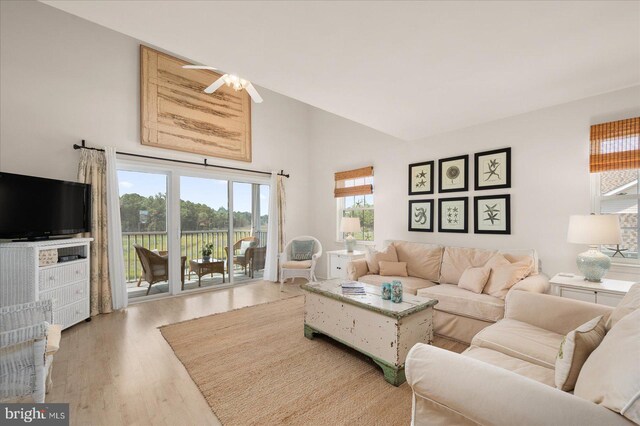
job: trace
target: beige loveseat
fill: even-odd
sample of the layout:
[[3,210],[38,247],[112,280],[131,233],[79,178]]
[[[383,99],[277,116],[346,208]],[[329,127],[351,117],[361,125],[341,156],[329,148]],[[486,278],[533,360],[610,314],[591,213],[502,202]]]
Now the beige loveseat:
[[434,307],[434,330],[435,334],[469,344],[472,337],[484,328],[504,317],[504,297],[497,297],[484,293],[476,293],[459,287],[458,283],[462,274],[467,268],[484,266],[496,253],[500,253],[511,262],[530,261],[531,267],[528,276],[514,285],[508,292],[519,290],[541,293],[547,292],[549,285],[548,278],[539,272],[539,261],[535,250],[515,250],[503,251],[455,247],[445,247],[431,244],[402,241],[385,241],[385,249],[392,245],[396,252],[398,261],[407,263],[408,277],[394,276],[382,276],[369,269],[374,267],[371,258],[357,260],[348,264],[347,269],[349,279],[380,286],[384,282],[395,280],[401,281],[405,292],[438,300],[438,304]]
[[[486,328],[473,338],[472,345],[461,354],[422,344],[415,345],[409,353],[405,364],[407,381],[413,390],[413,425],[561,425],[566,426],[609,425],[633,425],[632,418],[640,419],[640,315],[628,306],[637,308],[640,303],[640,284],[636,284],[615,311],[611,307],[548,295],[525,292],[511,292],[507,295],[505,318]],[[591,354],[579,371],[575,391],[571,393],[556,388],[554,379],[556,358],[565,335],[586,322],[601,315],[611,316],[607,325],[609,330],[600,344]]]

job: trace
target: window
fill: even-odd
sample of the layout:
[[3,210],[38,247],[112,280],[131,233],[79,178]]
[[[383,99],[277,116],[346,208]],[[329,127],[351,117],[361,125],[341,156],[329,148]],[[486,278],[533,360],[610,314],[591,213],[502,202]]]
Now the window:
[[617,263],[640,263],[639,249],[640,243],[640,237],[638,215],[640,200],[639,183],[640,169],[632,170],[616,170],[593,174],[593,211],[600,214],[619,214],[622,237],[622,243],[617,247],[613,245],[601,247],[602,252],[612,257],[613,261]]
[[614,214],[619,216],[622,236],[622,243],[618,245],[608,245],[601,247],[601,251],[610,256],[615,263],[623,263],[640,264],[639,248],[640,244],[638,214],[640,203],[639,181],[640,177],[640,117],[628,119],[591,126],[591,137],[590,170],[592,174],[592,209],[594,213],[603,214]]
[[340,231],[341,220],[345,217],[356,217],[360,219],[360,231],[352,233],[358,242],[374,242],[374,213],[373,176],[373,167],[365,167],[365,168],[335,173],[335,190],[334,195],[336,199],[337,209],[336,232],[338,240],[345,240],[346,234]]

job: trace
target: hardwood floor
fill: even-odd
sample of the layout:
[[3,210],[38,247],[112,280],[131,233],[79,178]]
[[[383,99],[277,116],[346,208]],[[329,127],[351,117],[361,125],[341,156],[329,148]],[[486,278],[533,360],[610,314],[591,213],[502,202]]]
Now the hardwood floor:
[[[63,332],[60,351],[55,356],[53,368],[53,388],[47,396],[47,402],[70,402],[70,420],[72,425],[198,425],[216,425],[220,424],[196,386],[159,331],[160,326],[258,304],[271,302],[303,293],[298,284],[306,280],[301,280],[296,284],[286,284],[284,293],[279,291],[279,284],[260,281],[228,289],[164,299],[132,305],[124,311],[95,317],[90,323],[81,323]],[[465,345],[440,339],[433,344],[458,352],[465,349]]]

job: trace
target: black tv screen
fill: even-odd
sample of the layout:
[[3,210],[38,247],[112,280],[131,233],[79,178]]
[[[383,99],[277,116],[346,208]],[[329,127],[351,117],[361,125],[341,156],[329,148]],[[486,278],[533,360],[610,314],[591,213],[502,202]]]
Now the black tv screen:
[[0,238],[23,238],[32,239],[45,238],[51,236],[73,234],[90,231],[91,209],[91,185],[1,172],[0,173]]

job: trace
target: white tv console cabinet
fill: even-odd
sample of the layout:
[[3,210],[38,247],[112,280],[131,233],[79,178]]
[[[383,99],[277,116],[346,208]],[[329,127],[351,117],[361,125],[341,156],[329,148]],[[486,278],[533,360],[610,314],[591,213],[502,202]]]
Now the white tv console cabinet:
[[[42,300],[53,299],[53,317],[54,323],[62,325],[63,329],[90,318],[90,280],[89,245],[93,238],[73,238],[32,242],[12,242],[0,243],[0,306],[5,306]],[[79,255],[80,259],[40,266],[40,251],[56,250],[58,257],[69,255]]]

